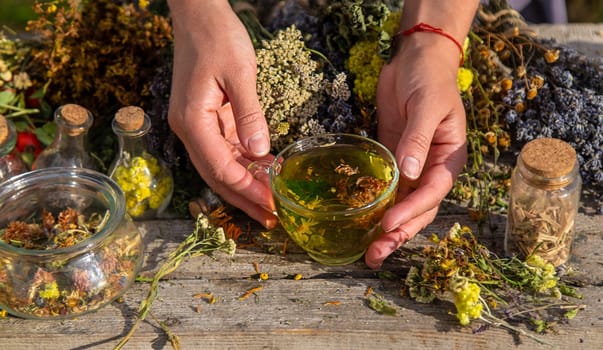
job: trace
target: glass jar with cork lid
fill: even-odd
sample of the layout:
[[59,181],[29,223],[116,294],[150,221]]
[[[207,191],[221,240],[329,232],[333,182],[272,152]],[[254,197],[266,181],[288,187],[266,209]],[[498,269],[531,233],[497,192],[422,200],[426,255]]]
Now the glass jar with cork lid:
[[576,154],[572,146],[564,141],[553,138],[540,138],[527,143],[520,152],[511,179],[510,201],[505,236],[505,251],[507,255],[523,258],[536,254],[555,266],[562,265],[569,260],[574,233],[574,224],[580,200],[581,182]]
[[116,181],[125,194],[126,198],[126,208],[130,216],[135,219],[149,219],[156,218],[166,209],[170,202],[174,188],[172,175],[170,170],[162,159],[151,153],[147,144],[146,136],[151,128],[151,121],[142,108],[134,106],[127,106],[118,110],[112,122],[112,128],[118,139],[119,150],[115,159],[109,169],[109,176]]
[[53,141],[36,159],[32,165],[32,170],[54,167],[75,168],[85,168],[96,170],[96,163],[87,150],[87,135],[89,130],[93,123],[93,115],[85,108],[76,104],[67,104],[59,107],[55,112],[54,119],[57,126],[57,131]]
[[11,177],[27,171],[27,168],[25,164],[18,154],[15,154],[14,150],[16,142],[16,131],[13,123],[3,115],[0,115],[0,183],[11,178]]

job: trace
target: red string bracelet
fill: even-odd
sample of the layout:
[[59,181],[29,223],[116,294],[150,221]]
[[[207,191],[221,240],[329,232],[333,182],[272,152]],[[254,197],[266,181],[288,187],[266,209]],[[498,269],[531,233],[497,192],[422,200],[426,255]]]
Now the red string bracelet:
[[465,57],[464,56],[464,51],[462,45],[451,35],[443,31],[443,29],[431,26],[431,25],[421,22],[406,30],[400,32],[396,35],[402,34],[403,36],[407,36],[412,34],[416,32],[429,32],[438,34],[445,37],[449,39],[456,45],[460,52],[461,56],[460,62],[460,66],[462,66],[464,62]]

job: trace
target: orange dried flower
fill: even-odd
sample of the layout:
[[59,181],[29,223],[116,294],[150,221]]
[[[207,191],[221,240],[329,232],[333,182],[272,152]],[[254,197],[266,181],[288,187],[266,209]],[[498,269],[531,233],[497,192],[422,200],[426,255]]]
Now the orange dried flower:
[[557,61],[559,57],[560,51],[558,50],[547,50],[544,55],[544,57],[548,64],[549,63],[553,63]]
[[513,86],[513,80],[509,78],[504,78],[501,82],[501,86],[504,91],[506,91],[510,90]]
[[72,208],[68,208],[60,212],[58,218],[60,227],[64,231],[77,227],[77,222],[79,214],[77,211]]
[[501,40],[498,40],[494,43],[493,47],[494,51],[498,52],[502,51],[505,47],[505,43]]
[[537,95],[538,91],[534,86],[533,88],[531,88],[527,91],[526,96],[527,99],[530,100],[534,99]]

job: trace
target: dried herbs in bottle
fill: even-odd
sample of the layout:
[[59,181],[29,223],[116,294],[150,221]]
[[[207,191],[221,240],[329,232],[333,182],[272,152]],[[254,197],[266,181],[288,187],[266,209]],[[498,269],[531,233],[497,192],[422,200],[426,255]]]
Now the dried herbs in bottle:
[[523,258],[535,253],[556,266],[566,263],[569,259],[571,246],[574,234],[574,224],[580,198],[581,184],[576,153],[572,146],[562,140],[551,138],[542,138],[531,141],[524,146],[519,156],[511,179],[510,202],[505,238],[505,250],[507,255],[516,255]]

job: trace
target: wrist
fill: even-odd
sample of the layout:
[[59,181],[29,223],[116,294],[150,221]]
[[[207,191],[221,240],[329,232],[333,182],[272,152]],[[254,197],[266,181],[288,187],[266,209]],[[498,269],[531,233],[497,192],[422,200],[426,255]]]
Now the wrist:
[[221,18],[223,15],[232,11],[228,0],[168,0],[168,4],[170,11],[170,15],[172,19],[174,30],[196,31],[202,24],[207,22],[214,18]]
[[398,35],[396,47],[398,48],[393,59],[399,59],[405,62],[420,60],[432,64],[436,64],[443,69],[452,73],[456,76],[461,58],[458,47],[448,38],[433,33],[425,32],[418,32],[408,36]]
[[479,4],[479,0],[405,0],[400,25],[400,29],[403,31],[413,27],[420,23],[425,23],[434,27],[440,28],[446,33],[450,35],[457,41],[462,43],[469,30]]

